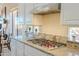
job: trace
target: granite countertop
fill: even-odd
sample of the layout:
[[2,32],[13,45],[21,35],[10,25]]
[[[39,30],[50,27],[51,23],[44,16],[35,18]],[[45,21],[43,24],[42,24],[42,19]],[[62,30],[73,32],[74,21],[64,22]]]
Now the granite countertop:
[[39,46],[30,42],[28,42],[28,41],[24,39],[25,40],[22,39],[17,40],[25,44],[37,49],[46,53],[50,54],[51,57],[51,55],[58,56],[78,56],[79,54],[79,48],[74,49],[66,47],[61,47],[53,49],[48,49],[44,47]]

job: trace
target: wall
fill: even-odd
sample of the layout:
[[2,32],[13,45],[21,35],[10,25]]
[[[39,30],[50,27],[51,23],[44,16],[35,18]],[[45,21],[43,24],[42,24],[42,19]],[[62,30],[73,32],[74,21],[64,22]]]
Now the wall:
[[34,25],[42,25],[43,24],[42,20],[44,20],[42,15],[33,15],[32,18],[33,16],[32,23]]
[[67,36],[68,28],[68,27],[60,24],[60,14],[58,13],[54,13],[56,14],[51,14],[40,16],[42,15],[34,15],[33,18],[33,24],[38,24],[36,25],[41,24],[42,26],[42,32],[44,33],[56,35]]
[[49,34],[59,35],[63,36],[67,36],[68,27],[61,24],[60,23],[60,14],[58,13],[54,14],[45,15],[44,18],[43,23],[42,32]]

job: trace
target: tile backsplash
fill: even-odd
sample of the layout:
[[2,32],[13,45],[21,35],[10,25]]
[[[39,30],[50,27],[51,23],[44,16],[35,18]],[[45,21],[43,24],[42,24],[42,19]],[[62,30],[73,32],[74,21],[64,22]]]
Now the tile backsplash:
[[49,34],[41,33],[40,32],[37,36],[35,35],[36,38],[42,38],[48,40],[57,42],[66,44],[67,42],[67,38],[62,36]]

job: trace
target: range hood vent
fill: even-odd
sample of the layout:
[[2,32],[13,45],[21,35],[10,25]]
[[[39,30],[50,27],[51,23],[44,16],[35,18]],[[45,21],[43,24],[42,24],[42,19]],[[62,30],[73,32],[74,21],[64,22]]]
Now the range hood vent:
[[33,9],[33,13],[32,11],[33,14],[42,15],[53,13],[60,13],[61,5],[60,3],[49,3],[49,4],[41,6],[39,6]]

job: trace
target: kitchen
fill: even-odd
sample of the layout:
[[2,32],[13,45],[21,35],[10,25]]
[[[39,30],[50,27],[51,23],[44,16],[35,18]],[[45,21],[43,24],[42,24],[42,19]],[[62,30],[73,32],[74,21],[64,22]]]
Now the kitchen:
[[[72,34],[72,27],[75,28],[74,32],[79,31],[78,28],[77,30],[79,23],[78,25],[78,21],[79,17],[78,16],[79,4],[75,4],[71,3],[73,4],[56,3],[28,3],[24,4],[20,3],[19,4],[17,3],[13,4],[15,3],[9,4],[9,3],[7,4],[1,4],[2,8],[1,6],[1,21],[4,21],[2,20],[3,18],[6,19],[8,21],[8,25],[7,30],[6,32],[9,37],[10,41],[10,46],[8,46],[12,49],[11,50],[6,47],[3,46],[7,46],[1,43],[3,45],[1,49],[0,50],[2,50],[1,52],[1,56],[75,56],[79,55],[79,52],[78,39],[77,37],[75,42],[75,38]],[[2,39],[1,39],[1,41],[6,41]],[[4,26],[3,23],[2,26]],[[1,35],[3,33],[2,31]],[[72,7],[75,6],[77,7]],[[73,11],[73,15],[72,13]]]

